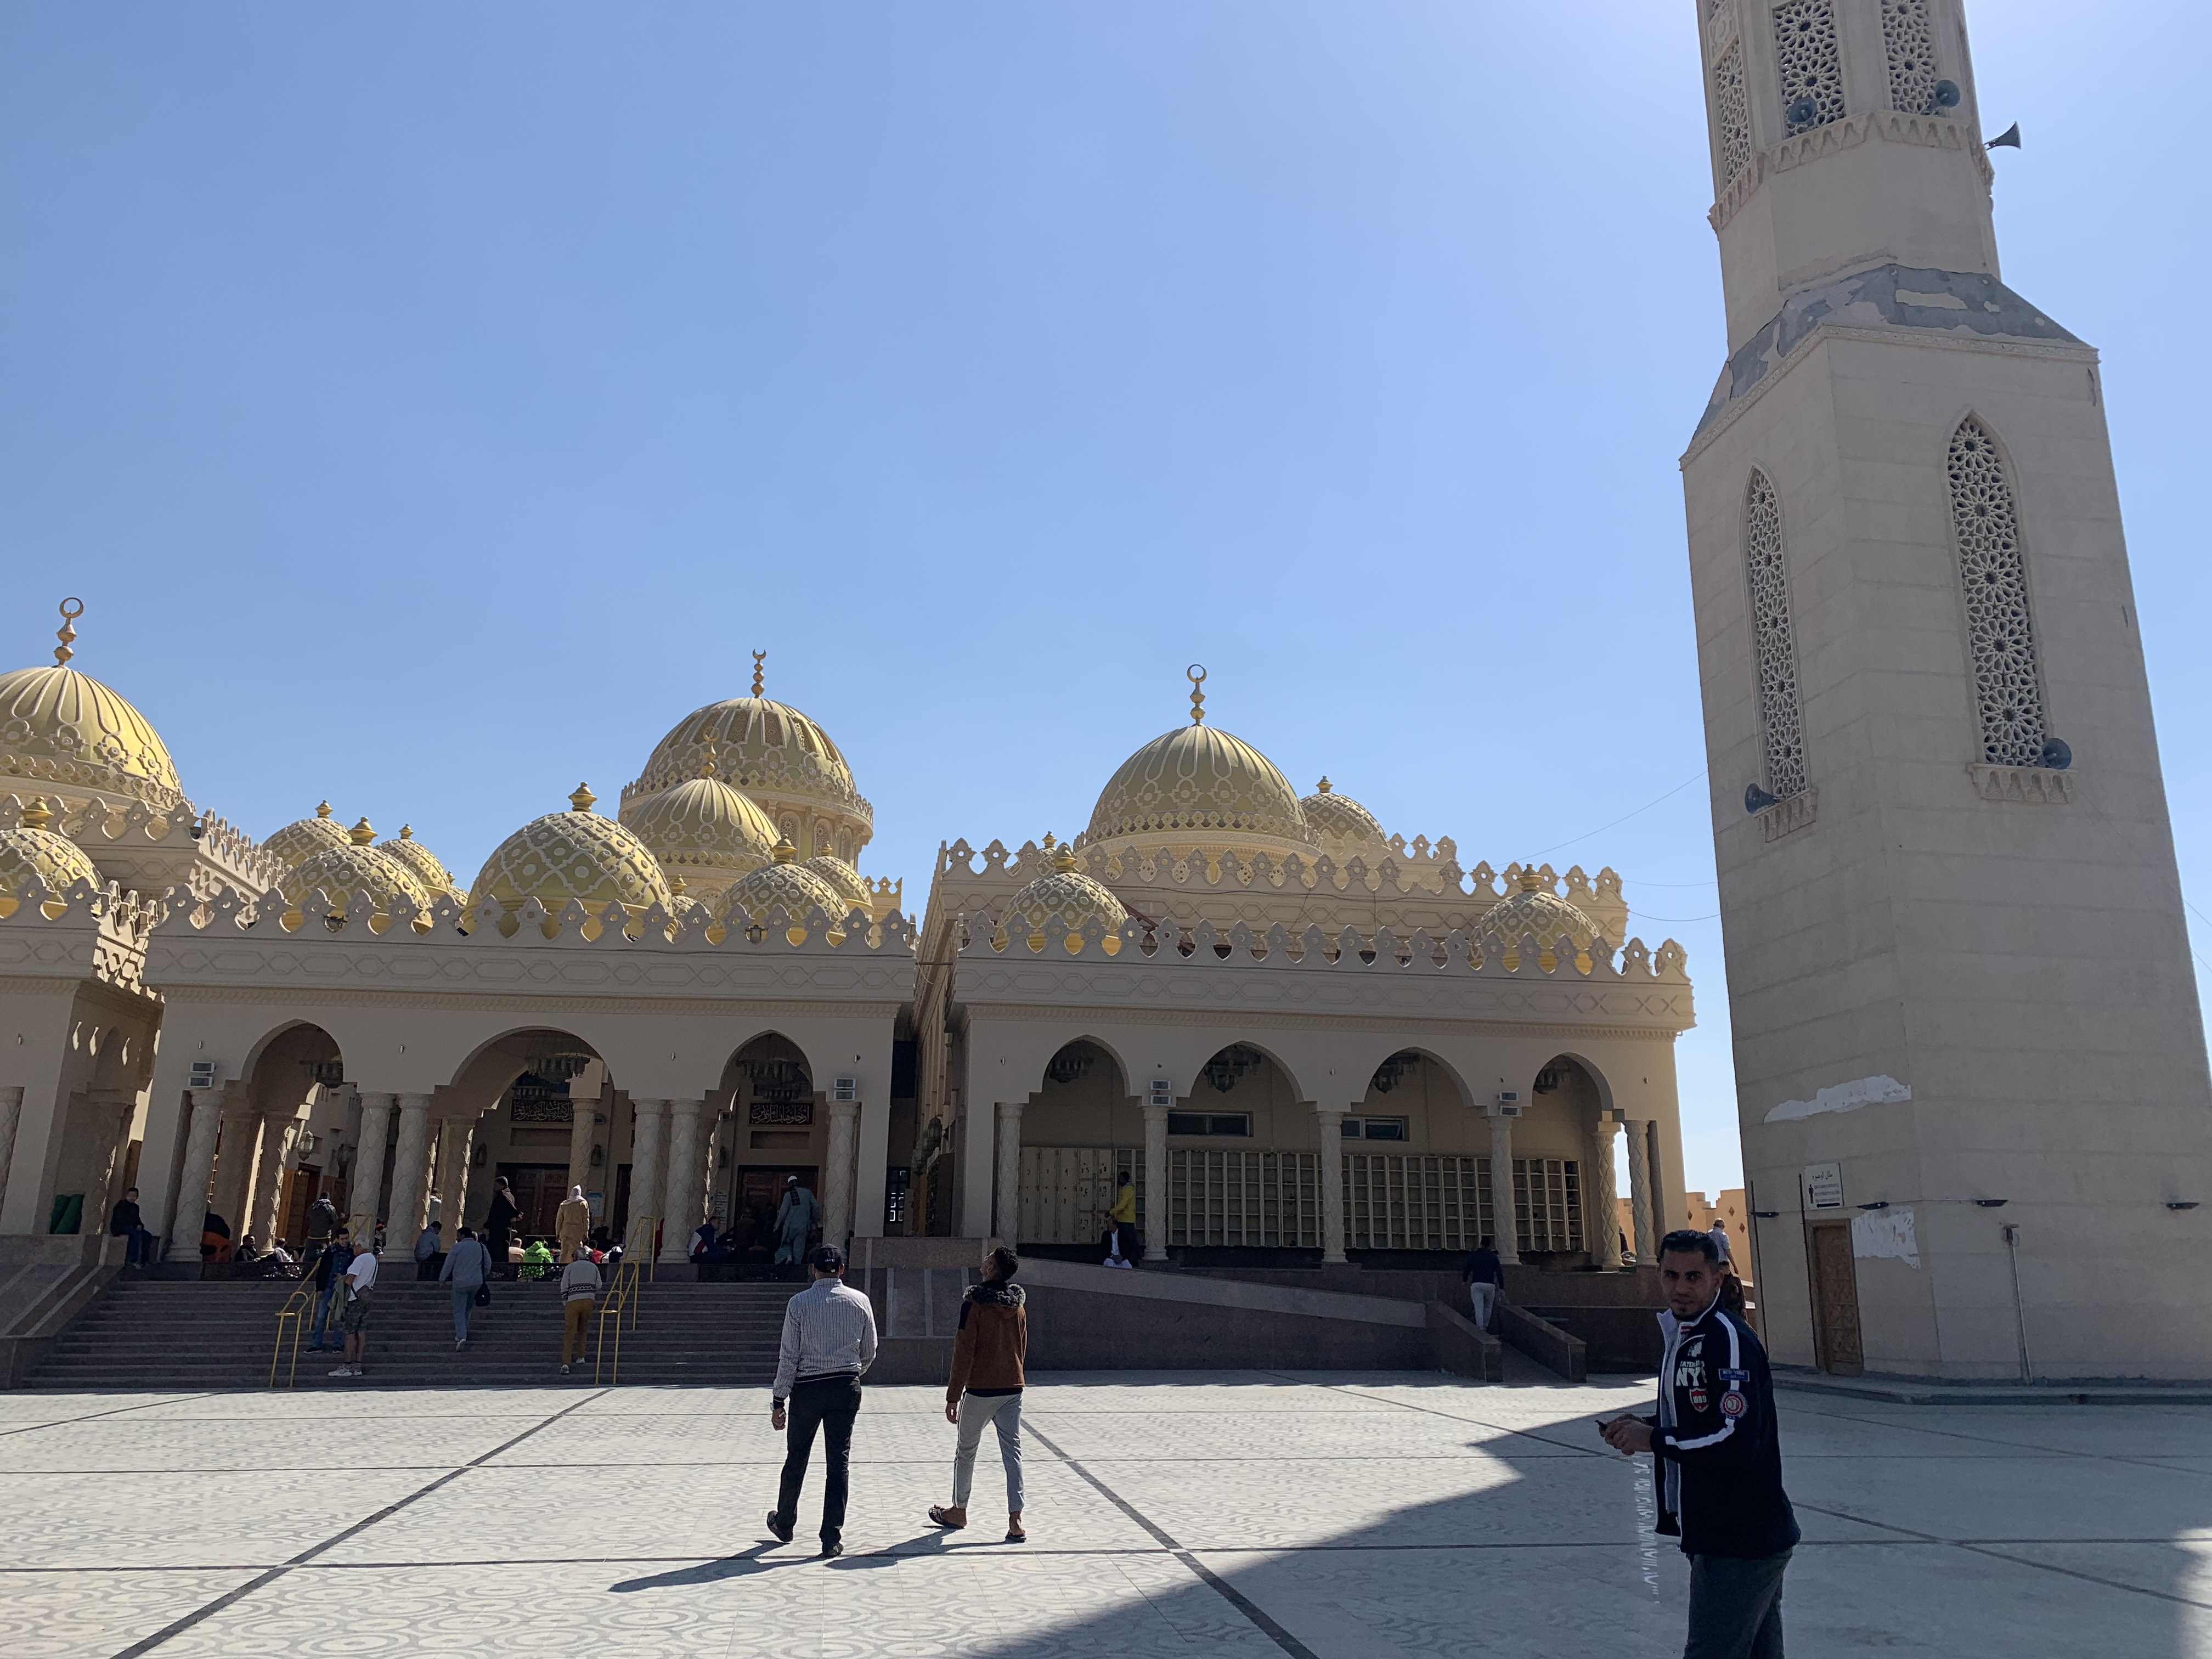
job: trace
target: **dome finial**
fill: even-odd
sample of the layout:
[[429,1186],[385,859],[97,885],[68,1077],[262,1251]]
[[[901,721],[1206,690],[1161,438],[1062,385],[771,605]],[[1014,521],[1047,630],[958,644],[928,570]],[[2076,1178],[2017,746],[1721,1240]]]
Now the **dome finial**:
[[705,747],[703,757],[701,764],[700,775],[705,779],[716,777],[718,769],[716,746],[710,741]]
[[1192,725],[1202,725],[1205,717],[1202,706],[1205,700],[1202,686],[1207,676],[1205,667],[1199,664],[1192,664],[1187,670],[1187,677],[1191,684]]
[[64,626],[58,631],[57,637],[60,642],[54,653],[57,665],[65,665],[74,654],[70,644],[78,635],[73,626],[74,621],[83,613],[83,603],[81,599],[71,597],[64,600],[59,606],[59,613],[64,620]]
[[20,821],[21,827],[35,830],[45,830],[52,821],[54,815],[49,808],[44,797],[37,797],[20,811]]
[[1332,787],[1331,782],[1328,776],[1324,775],[1320,778],[1316,792],[1322,794],[1328,794],[1331,793]]
[[1523,866],[1518,878],[1518,884],[1521,891],[1531,893],[1544,890],[1545,885],[1534,866]]
[[787,836],[779,838],[773,850],[774,863],[780,865],[788,865],[796,861],[797,849]]
[[1054,833],[1048,830],[1042,840],[1042,847],[1048,854],[1057,843]]
[[349,839],[351,844],[357,847],[367,847],[374,843],[375,833],[368,820],[363,815],[349,832]]
[[756,699],[763,696],[763,666],[766,654],[765,651],[754,651],[752,654],[754,659],[754,665],[751,694]]
[[580,813],[589,814],[597,798],[590,790],[587,782],[580,782],[576,790],[568,796],[572,810]]
[[411,823],[404,823],[398,838],[403,841],[411,840]]
[[331,817],[333,810],[330,803],[325,799],[315,810],[315,815],[318,818],[327,819]]

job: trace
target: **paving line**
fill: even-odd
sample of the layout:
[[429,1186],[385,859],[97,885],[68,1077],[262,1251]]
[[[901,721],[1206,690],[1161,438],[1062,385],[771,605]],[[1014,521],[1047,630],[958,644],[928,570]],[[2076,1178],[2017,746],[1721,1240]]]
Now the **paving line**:
[[413,1492],[343,1529],[120,1651],[113,1659],[137,1659],[246,1596],[292,1571],[430,1494],[555,1423],[607,1391],[600,1390],[580,1399],[495,1448],[447,1473]]
[[19,1427],[0,1431],[0,1437],[64,1426],[194,1399],[210,1397],[206,1394],[184,1394],[100,1412],[87,1413],[82,1416],[22,1425]]
[[1222,1596],[1252,1625],[1293,1659],[1318,1659],[1318,1656],[1239,1591],[1074,1459],[1032,1424],[1024,1425],[1029,1434],[1157,1541],[1195,1577]]

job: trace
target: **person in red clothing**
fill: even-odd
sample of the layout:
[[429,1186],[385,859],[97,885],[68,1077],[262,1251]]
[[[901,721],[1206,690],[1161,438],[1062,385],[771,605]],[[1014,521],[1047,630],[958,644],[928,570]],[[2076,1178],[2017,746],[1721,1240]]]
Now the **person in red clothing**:
[[1023,1516],[1024,1497],[1020,1427],[1027,1333],[1025,1292],[1012,1282],[1020,1263],[1015,1250],[1001,1246],[988,1252],[984,1280],[968,1288],[963,1301],[945,1407],[947,1420],[957,1425],[951,1505],[932,1507],[929,1519],[947,1529],[964,1528],[975,1460],[985,1426],[996,1428],[1006,1475],[1010,1513],[1006,1542],[1026,1542]]

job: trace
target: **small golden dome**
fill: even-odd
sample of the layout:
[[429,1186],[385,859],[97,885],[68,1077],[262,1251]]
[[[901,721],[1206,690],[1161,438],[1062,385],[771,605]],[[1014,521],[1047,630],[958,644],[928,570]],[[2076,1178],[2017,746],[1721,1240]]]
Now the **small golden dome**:
[[465,901],[465,896],[449,870],[426,846],[412,838],[411,825],[404,824],[398,837],[379,843],[376,849],[399,862],[432,896],[445,895]]
[[801,711],[757,694],[711,704],[693,712],[666,734],[654,748],[630,793],[632,803],[690,779],[708,776],[709,750],[719,756],[719,775],[739,790],[759,789],[817,802],[870,823],[873,810],[857,791],[850,767],[829,734]]
[[333,907],[331,916],[339,915],[357,894],[367,894],[373,906],[371,929],[383,932],[393,905],[403,899],[417,912],[416,931],[428,928],[427,912],[432,902],[431,894],[406,866],[370,844],[374,834],[363,818],[343,845],[314,853],[286,872],[279,886],[287,906],[284,925],[296,928],[315,894],[320,891]]
[[[75,842],[47,828],[53,816],[42,798],[37,798],[21,811],[19,828],[0,832],[0,918],[12,915],[20,905],[15,891],[33,874],[55,896],[80,880],[99,888],[103,884],[93,863]],[[66,905],[52,896],[40,908],[50,920],[65,913]]]
[[0,676],[0,775],[40,779],[123,794],[164,810],[185,805],[181,783],[161,737],[135,707],[105,684],[66,666],[76,635],[71,623],[82,611],[82,602],[71,599],[61,607],[64,623],[54,665],[20,669]]
[[1099,797],[1084,840],[1085,845],[1135,837],[1178,842],[1258,847],[1311,854],[1315,839],[1292,786],[1267,757],[1230,733],[1195,722],[1153,739],[1122,763]]
[[1018,924],[1027,924],[1030,949],[1042,952],[1050,942],[1062,944],[1072,954],[1082,949],[1081,928],[1091,917],[1097,916],[1109,931],[1102,946],[1109,955],[1118,953],[1121,942],[1116,931],[1128,917],[1128,910],[1105,884],[1079,871],[1073,850],[1063,846],[1052,855],[1052,872],[1032,880],[1012,895],[1001,924],[1012,933]]
[[696,915],[706,913],[707,908],[699,899],[689,896],[685,879],[680,873],[670,877],[671,896],[668,908],[672,915],[680,922],[688,921]]
[[532,897],[555,916],[574,898],[598,915],[611,903],[621,903],[634,917],[653,904],[666,905],[672,895],[664,874],[647,848],[620,823],[589,811],[593,795],[581,784],[570,798],[574,811],[544,815],[514,833],[488,858],[469,893],[471,905],[495,898],[509,919]]
[[1556,940],[1565,936],[1577,948],[1577,966],[1586,973],[1589,967],[1589,949],[1598,935],[1595,927],[1583,912],[1553,891],[1534,868],[1524,867],[1518,876],[1517,887],[1488,908],[1476,924],[1477,934],[1494,933],[1505,946],[1507,966],[1515,967],[1518,947],[1524,938],[1534,938],[1544,971],[1551,973],[1555,966]]
[[629,803],[623,822],[671,874],[679,867],[697,879],[703,893],[712,898],[744,874],[768,862],[778,837],[775,824],[756,804],[720,778],[714,745],[709,744],[702,763],[702,774],[645,799]]
[[849,864],[833,854],[823,854],[801,860],[799,867],[814,873],[838,896],[846,911],[856,908],[872,912],[876,897],[869,883]]
[[[811,909],[819,908],[833,923],[842,920],[850,907],[820,876],[796,860],[796,850],[788,840],[778,840],[773,850],[773,861],[741,877],[723,895],[720,917],[726,928],[735,929],[764,923],[770,911],[781,906],[790,923],[794,944],[805,935],[799,925]],[[831,933],[833,941],[842,939],[842,933]]]
[[317,852],[350,844],[344,829],[334,821],[330,803],[326,799],[319,804],[313,816],[290,823],[273,832],[262,844],[262,848],[289,867],[296,866]]
[[1316,792],[1303,799],[1299,805],[1319,845],[1340,864],[1357,854],[1370,867],[1390,850],[1382,827],[1372,813],[1355,799],[1334,791],[1326,775],[1321,779]]

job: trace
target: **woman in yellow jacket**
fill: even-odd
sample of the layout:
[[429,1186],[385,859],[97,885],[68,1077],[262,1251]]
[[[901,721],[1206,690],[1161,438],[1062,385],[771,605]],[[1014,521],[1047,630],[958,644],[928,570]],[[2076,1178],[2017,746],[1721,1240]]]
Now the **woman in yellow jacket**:
[[1121,1178],[1116,1199],[1110,1213],[1111,1224],[1107,1236],[1109,1255],[1103,1266],[1117,1267],[1133,1267],[1136,1238],[1136,1194],[1132,1176],[1125,1175]]

